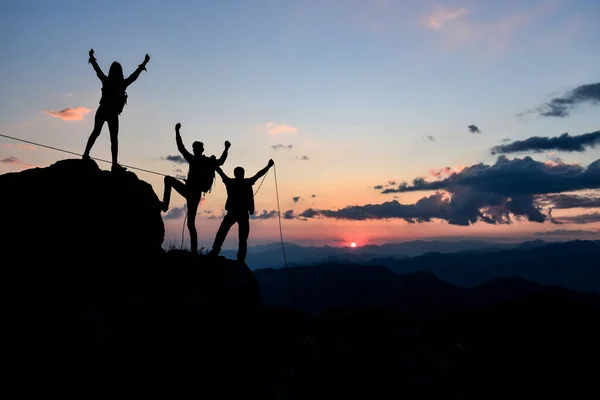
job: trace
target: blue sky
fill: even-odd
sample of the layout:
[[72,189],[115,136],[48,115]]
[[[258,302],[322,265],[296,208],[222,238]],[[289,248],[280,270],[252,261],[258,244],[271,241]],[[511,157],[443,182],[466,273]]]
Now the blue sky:
[[[220,154],[226,139],[233,143],[225,172],[240,164],[250,172],[261,169],[271,157],[276,161],[281,208],[299,213],[308,208],[330,210],[392,201],[392,197],[373,190],[373,186],[390,180],[411,182],[416,176],[431,179],[431,170],[496,163],[489,150],[506,138],[516,141],[535,136],[579,135],[600,129],[599,106],[588,102],[575,107],[566,118],[540,117],[534,113],[516,117],[578,86],[600,82],[600,4],[596,1],[394,1],[390,0],[252,1],[161,1],[47,1],[4,1],[0,7],[0,51],[4,58],[0,66],[0,133],[82,153],[92,127],[101,86],[86,58],[91,47],[104,71],[114,59],[122,63],[126,74],[133,71],[147,52],[151,57],[147,69],[129,89],[129,101],[120,119],[120,162],[173,175],[187,172],[186,165],[175,166],[160,157],[177,154],[172,127],[181,121],[184,143],[201,140],[209,154]],[[327,219],[285,220],[286,238],[300,242],[329,244],[342,239],[377,242],[436,236],[471,235],[520,235],[557,228],[547,223],[477,224],[459,227],[440,221],[410,224],[401,219],[364,221]],[[0,173],[17,171],[29,166],[46,166],[66,156],[57,152],[19,148],[11,139],[0,138],[0,160],[18,160],[0,163]],[[220,216],[226,196],[220,181],[197,217],[200,240],[206,245],[212,242],[219,220],[206,218],[206,210]],[[276,219],[253,220],[251,239],[255,244],[279,239]],[[257,209],[277,210],[273,175],[268,176],[257,200]],[[598,158],[598,147],[582,152],[555,152],[565,162],[586,166]],[[92,156],[111,159],[107,126],[92,150]],[[44,113],[81,107],[80,120],[67,120]],[[167,241],[179,236],[182,219],[166,219]],[[161,196],[163,187],[160,176],[139,173]],[[397,201],[410,205],[428,193],[400,193]],[[509,158],[529,156],[544,163],[549,152],[523,154],[508,154]],[[184,200],[174,193],[171,207],[183,206]],[[466,126],[476,124],[483,133],[471,134]],[[276,144],[293,145],[293,149],[272,149]],[[598,222],[585,225],[585,229],[598,230]],[[235,230],[225,244],[235,244]]]

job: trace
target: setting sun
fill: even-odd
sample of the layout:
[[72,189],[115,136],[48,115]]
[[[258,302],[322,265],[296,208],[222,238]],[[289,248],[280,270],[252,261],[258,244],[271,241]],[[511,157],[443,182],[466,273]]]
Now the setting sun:
[[350,245],[350,247],[354,248],[358,245],[354,242],[352,242]]

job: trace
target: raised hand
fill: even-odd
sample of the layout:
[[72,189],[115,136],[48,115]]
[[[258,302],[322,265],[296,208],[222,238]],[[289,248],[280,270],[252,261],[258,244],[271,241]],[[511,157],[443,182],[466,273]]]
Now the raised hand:
[[90,49],[89,54],[90,57],[93,57],[94,53],[94,50],[92,49]]
[[175,127],[176,132],[180,132],[179,131],[181,127],[181,123],[177,123]]
[[268,163],[268,166],[271,167],[274,165],[274,162],[271,158]]
[[150,57],[147,53],[145,56],[144,62],[147,63],[149,62],[150,58]]
[[225,148],[228,149],[231,145],[232,144],[228,141],[225,141]]

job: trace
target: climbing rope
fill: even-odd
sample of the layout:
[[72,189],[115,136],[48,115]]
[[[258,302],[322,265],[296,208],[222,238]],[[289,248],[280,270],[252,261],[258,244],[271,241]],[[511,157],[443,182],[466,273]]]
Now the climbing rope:
[[281,215],[279,197],[278,190],[276,169],[275,165],[273,165],[276,194],[277,199],[278,215],[280,237],[283,255],[286,272],[288,279],[288,283],[290,287],[290,292],[292,304],[295,304],[295,293],[290,272],[288,266],[285,252],[281,221]]
[[[38,143],[25,140],[6,135],[0,134],[0,136],[15,140],[34,145],[46,148],[82,157],[84,155],[59,148],[49,146]],[[154,174],[162,176],[168,176],[168,175],[161,173],[149,170],[143,169],[138,167],[121,164],[124,167]],[[90,157],[90,158],[95,160],[100,161],[107,163],[112,164],[112,162],[100,158]]]

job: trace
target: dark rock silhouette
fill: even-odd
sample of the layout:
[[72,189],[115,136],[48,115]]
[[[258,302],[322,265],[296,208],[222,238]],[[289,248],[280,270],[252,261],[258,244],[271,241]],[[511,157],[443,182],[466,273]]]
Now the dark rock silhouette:
[[29,259],[42,259],[47,263],[56,262],[63,263],[67,262],[90,263],[101,260],[112,263],[122,262],[129,254],[138,259],[140,254],[151,254],[161,251],[164,235],[164,225],[160,214],[159,201],[151,185],[141,180],[133,172],[113,173],[100,169],[93,160],[66,159],[57,162],[47,167],[30,169],[15,173],[0,175],[0,188],[5,195],[0,197],[0,207],[3,211],[3,228],[0,232],[2,245],[19,255],[20,262],[25,262]]

